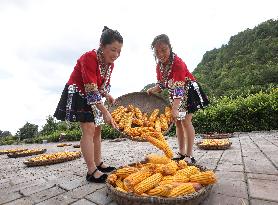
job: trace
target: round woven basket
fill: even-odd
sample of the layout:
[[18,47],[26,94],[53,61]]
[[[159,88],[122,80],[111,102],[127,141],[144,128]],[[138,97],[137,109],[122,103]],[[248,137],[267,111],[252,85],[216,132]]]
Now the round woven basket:
[[58,158],[59,159],[50,160],[34,161],[36,162],[28,160],[27,160],[23,162],[23,163],[29,167],[36,166],[42,166],[55,164],[64,162],[73,160],[81,157],[81,154],[78,155],[70,157]]
[[229,144],[223,145],[222,146],[216,145],[201,145],[202,142],[198,142],[195,144],[199,147],[198,148],[206,150],[222,150],[229,149],[231,147],[232,143],[233,142],[229,142]]
[[[111,112],[117,108],[117,107],[122,106],[127,107],[128,105],[132,105],[139,108],[143,113],[147,113],[149,116],[153,111],[155,109],[159,109],[159,114],[160,114],[164,113],[165,107],[170,106],[169,102],[168,102],[163,98],[157,95],[151,94],[153,95],[149,95],[145,92],[132,92],[134,93],[129,93],[119,97],[115,100],[115,104],[111,106],[111,104],[108,108],[109,112]],[[134,138],[133,138],[123,133],[119,130],[118,131],[122,133],[122,137],[126,137],[132,140],[137,141],[143,141],[145,140]],[[171,123],[168,128],[169,129],[162,134],[166,135],[168,133],[173,125],[173,123]]]
[[27,148],[25,149],[11,150],[0,150],[0,155],[12,153],[20,152],[28,150]]
[[[42,154],[46,152],[46,149],[42,149],[40,150],[27,153],[21,152],[9,153],[7,156],[11,158],[16,158],[30,156],[35,155]],[[31,151],[33,150],[28,150]]]
[[[108,192],[113,199],[117,204],[132,205],[197,205],[201,203],[209,194],[213,186],[212,184],[204,187],[202,188],[198,191],[194,193],[186,195],[181,197],[169,198],[165,197],[143,196],[139,196],[132,193],[127,192],[127,193],[119,191],[117,189],[107,182],[106,183],[106,184]],[[206,171],[207,170],[205,167],[193,164],[197,167],[202,171]],[[128,166],[132,166],[135,164],[132,164]],[[112,172],[113,173],[116,171]]]

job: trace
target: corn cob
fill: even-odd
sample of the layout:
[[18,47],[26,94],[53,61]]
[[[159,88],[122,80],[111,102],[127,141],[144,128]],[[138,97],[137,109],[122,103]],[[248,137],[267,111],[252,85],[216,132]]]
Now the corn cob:
[[164,142],[161,141],[151,137],[152,136],[147,135],[143,135],[145,136],[141,136],[149,142],[163,151],[168,158],[173,158],[173,153],[169,146],[167,142],[164,141]]
[[140,109],[136,107],[135,106],[134,112],[135,110],[135,115],[138,119],[142,119],[143,117],[143,115]]
[[151,189],[157,185],[161,180],[163,176],[162,175],[161,173],[157,173],[153,175],[140,182],[140,183],[134,186],[134,190],[137,194],[141,194]]
[[117,170],[115,173],[117,176],[118,177],[122,179],[127,177],[129,175],[138,171],[138,169],[134,167],[127,166],[127,167],[122,168]]
[[146,159],[149,163],[158,164],[166,164],[170,162],[171,161],[168,157],[155,154],[151,154],[147,155]]
[[184,175],[188,177],[190,177],[190,176],[195,174],[200,173],[200,172],[199,168],[198,168],[194,166],[188,166],[184,169],[178,170],[176,174],[177,175]]
[[159,132],[161,132],[161,124],[160,119],[158,116],[155,122],[155,130]]
[[205,171],[207,172],[202,172],[198,174],[192,175],[190,177],[190,181],[192,182],[196,182],[201,184],[204,185],[212,184],[216,182],[216,178],[215,174],[211,171]]
[[163,114],[161,114],[160,117],[161,129],[164,131],[168,129],[168,124],[166,116]]
[[120,189],[124,189],[124,184],[122,180],[118,179],[117,179],[115,183],[116,186],[122,188]]
[[172,189],[169,195],[167,196],[172,197],[176,197],[181,196],[195,192],[195,190],[192,184],[188,183],[186,184],[184,184],[176,187]]
[[165,115],[168,123],[171,122],[172,115],[171,112],[171,108],[169,107],[165,107]]
[[162,167],[162,171],[163,175],[174,175],[176,172],[178,168],[178,167],[175,161],[171,161],[170,163],[166,164]]
[[127,177],[123,180],[124,184],[124,185],[129,191],[134,189],[132,188],[137,184],[146,179],[152,175],[152,172],[148,171],[139,171],[137,172],[132,174]]
[[116,190],[126,193],[127,191],[119,187],[116,187]]
[[150,123],[151,122],[155,122],[158,114],[159,113],[159,109],[155,109],[155,111],[154,109],[149,118]]
[[110,174],[107,178],[108,183],[112,184],[113,185],[114,185],[117,179],[117,175],[115,174]]
[[149,190],[147,194],[151,196],[160,196],[165,197],[169,195],[173,187],[173,186],[169,184],[164,184],[166,185],[161,185],[154,188],[150,190]]
[[179,169],[183,169],[187,167],[187,163],[183,160],[179,160],[178,163],[178,167]]

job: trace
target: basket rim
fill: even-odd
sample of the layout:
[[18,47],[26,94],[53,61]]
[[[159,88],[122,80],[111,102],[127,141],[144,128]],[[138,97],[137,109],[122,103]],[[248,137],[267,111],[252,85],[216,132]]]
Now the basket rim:
[[[7,154],[8,157],[13,158],[22,157],[36,155],[45,153],[47,150],[48,149],[40,149],[42,150],[38,150],[31,153],[25,153],[19,152],[11,153]],[[32,149],[28,150],[31,151],[32,151]]]
[[[171,198],[170,197],[150,196],[139,196],[130,192],[122,192],[118,190],[112,185],[106,181],[106,184],[107,188],[111,193],[111,195],[114,195],[118,197],[128,198],[132,200],[139,200],[141,203],[146,202],[150,202],[156,204],[157,202],[161,202],[163,200],[170,204],[176,202],[183,202],[195,199],[197,199],[206,194],[210,192],[213,186],[213,184],[208,185],[203,187],[199,190],[196,192],[183,196]],[[205,167],[197,164],[188,163],[189,166],[193,165],[199,168],[204,171],[205,171],[209,170]],[[148,163],[145,161],[141,161],[139,162],[133,163],[126,165],[127,166],[131,166],[135,165],[139,163]],[[115,169],[114,171],[109,174],[112,174],[116,172],[116,170]],[[117,169],[119,169],[125,166],[122,166]]]

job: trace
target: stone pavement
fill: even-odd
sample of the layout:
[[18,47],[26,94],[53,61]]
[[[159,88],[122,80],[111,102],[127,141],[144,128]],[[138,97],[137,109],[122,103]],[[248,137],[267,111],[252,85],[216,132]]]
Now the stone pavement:
[[[236,133],[230,139],[233,143],[231,148],[227,150],[215,150],[203,151],[194,146],[194,154],[199,164],[215,171],[219,181],[214,186],[209,196],[201,205],[278,205],[278,131],[266,132]],[[0,155],[0,204],[12,204],[19,205],[40,204],[59,205],[63,204],[82,205],[117,205],[107,194],[105,184],[99,184],[89,183],[85,181],[86,168],[83,158],[72,161],[59,164],[41,167],[26,167],[22,162],[28,157],[18,158],[8,158],[7,155]],[[146,142],[135,142],[128,140],[111,141],[105,140],[103,143],[103,156],[106,162],[115,166],[121,166],[134,162],[141,161],[147,153],[161,152]],[[47,153],[58,151],[71,150],[79,150],[71,146],[62,148],[56,147],[57,143],[20,145],[0,146],[0,150],[19,147],[34,148],[47,148]],[[170,138],[169,142],[174,151],[177,152],[176,138]]]

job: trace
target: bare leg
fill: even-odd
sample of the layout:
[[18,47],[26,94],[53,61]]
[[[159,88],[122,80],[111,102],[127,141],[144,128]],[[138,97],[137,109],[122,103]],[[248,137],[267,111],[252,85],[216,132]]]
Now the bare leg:
[[184,132],[185,135],[187,139],[186,148],[186,153],[188,156],[192,156],[193,152],[193,147],[195,135],[195,130],[193,126],[191,121],[192,119],[192,114],[188,114],[184,120],[182,120],[182,124]]
[[[96,165],[94,161],[94,140],[93,142],[94,137],[95,127],[94,123],[90,123],[88,122],[86,123],[80,123],[80,125],[82,132],[82,137],[80,141],[81,150],[85,161],[88,169],[88,174],[90,174],[95,170],[97,169]],[[98,171],[93,175],[97,178],[102,175],[102,172]]]
[[186,154],[185,143],[186,145],[186,140],[183,128],[181,121],[177,121],[176,124],[176,134],[178,139],[179,151],[180,154],[184,155]]
[[96,165],[99,165],[101,162],[101,126],[97,126],[96,128],[95,126],[94,139],[94,161]]

